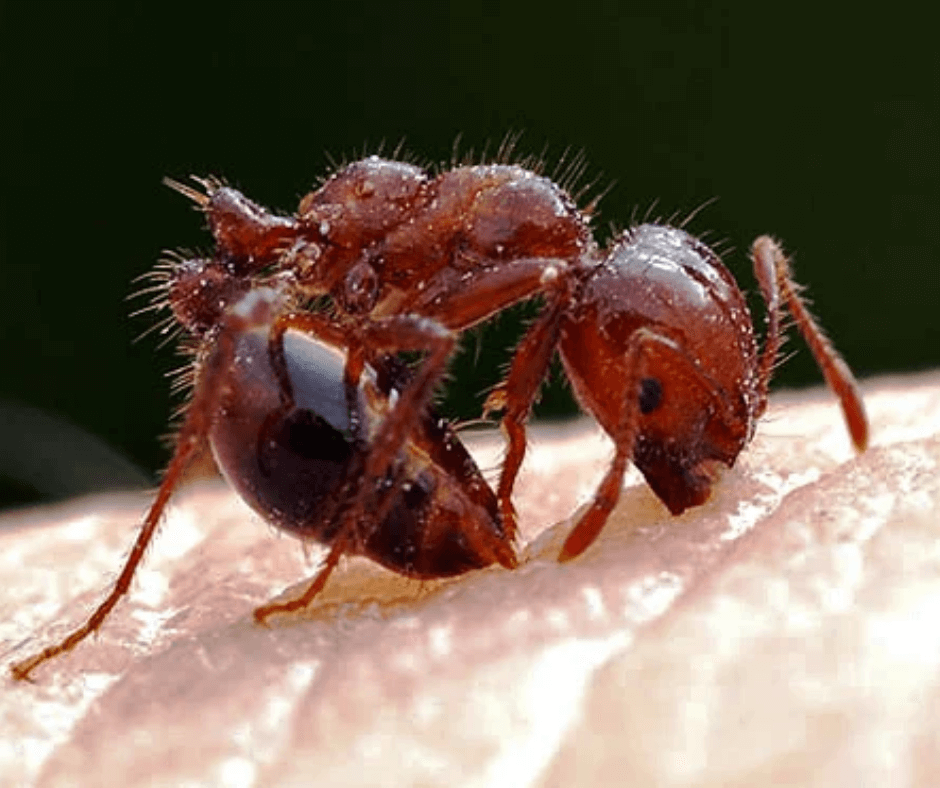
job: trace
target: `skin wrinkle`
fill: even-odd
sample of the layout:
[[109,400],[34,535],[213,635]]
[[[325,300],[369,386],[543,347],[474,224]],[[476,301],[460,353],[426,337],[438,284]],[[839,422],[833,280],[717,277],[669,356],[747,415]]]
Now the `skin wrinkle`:
[[[321,554],[315,547],[308,563],[296,542],[265,526],[222,485],[197,485],[178,494],[142,570],[166,578],[157,597],[147,583],[120,604],[98,636],[37,672],[35,684],[2,684],[0,774],[20,785],[216,782],[240,763],[248,785],[290,785],[316,777],[323,784],[479,784],[508,779],[519,785],[598,784],[631,776],[637,784],[842,784],[865,782],[924,785],[940,765],[936,641],[940,620],[935,513],[940,507],[940,374],[871,381],[864,386],[874,432],[871,450],[855,457],[831,396],[822,390],[776,395],[750,444],[704,505],[672,518],[631,467],[610,524],[584,556],[562,567],[553,559],[609,459],[610,443],[590,421],[532,430],[530,453],[517,487],[522,561],[519,570],[490,569],[443,581],[411,582],[362,559],[344,560],[311,612],[264,628],[252,624],[251,610],[311,574]],[[101,497],[10,515],[0,534],[0,573],[5,579],[0,634],[5,665],[73,624],[103,593],[125,555],[146,496]],[[497,469],[502,448],[499,438],[465,436],[482,468]]]

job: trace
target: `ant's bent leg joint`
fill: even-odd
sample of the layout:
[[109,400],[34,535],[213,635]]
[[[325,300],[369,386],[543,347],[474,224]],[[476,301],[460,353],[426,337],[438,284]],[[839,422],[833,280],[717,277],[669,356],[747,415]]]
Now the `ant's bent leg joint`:
[[497,492],[500,512],[507,535],[514,537],[518,529],[516,512],[512,502],[512,492],[526,452],[526,433],[525,424],[540,386],[544,380],[558,341],[561,319],[566,303],[561,299],[547,308],[543,314],[529,329],[514,354],[507,379],[491,392],[484,406],[484,411],[505,410],[500,425],[508,444],[503,462]]
[[559,557],[560,562],[570,560],[580,555],[595,541],[620,498],[624,474],[629,460],[632,456],[638,426],[641,383],[645,372],[644,356],[654,348],[676,348],[675,343],[648,329],[642,328],[632,333],[625,352],[627,374],[624,383],[623,396],[618,423],[611,436],[615,446],[615,454],[587,509],[566,539]]
[[279,614],[288,614],[308,609],[314,599],[325,586],[328,579],[337,565],[340,557],[345,553],[349,545],[344,535],[340,534],[333,544],[323,566],[310,581],[300,596],[283,602],[271,602],[257,608],[254,612],[255,621],[260,624],[265,625],[271,616]]
[[369,445],[362,468],[349,492],[349,505],[344,508],[337,525],[338,539],[360,545],[366,542],[378,521],[373,512],[383,506],[387,491],[384,487],[376,492],[375,480],[384,478],[402,447],[417,427],[433,394],[434,388],[443,374],[446,364],[456,345],[455,334],[433,320],[413,315],[396,315],[366,324],[358,329],[363,344],[370,355],[391,354],[407,351],[424,351],[426,355],[413,376],[401,389],[396,403],[384,419]]

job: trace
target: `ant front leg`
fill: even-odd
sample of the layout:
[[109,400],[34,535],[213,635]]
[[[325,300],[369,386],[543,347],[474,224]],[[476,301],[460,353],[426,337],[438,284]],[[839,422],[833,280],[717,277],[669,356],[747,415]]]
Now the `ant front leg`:
[[[434,320],[412,315],[400,315],[387,317],[367,324],[360,329],[362,342],[359,352],[374,356],[414,351],[427,353],[414,375],[404,388],[398,392],[398,400],[370,442],[369,450],[364,469],[364,477],[366,481],[383,477],[408,437],[417,426],[424,411],[431,399],[435,387],[443,375],[448,361],[456,346],[455,334]],[[363,356],[350,353],[350,359],[361,369]]]
[[670,366],[687,380],[686,385],[697,387],[707,404],[706,410],[716,415],[737,434],[747,429],[714,382],[676,342],[647,328],[639,328],[631,334],[624,350],[626,375],[623,381],[623,396],[615,429],[609,432],[615,447],[615,454],[588,507],[566,539],[559,557],[560,562],[570,560],[581,554],[595,541],[620,497],[627,463],[633,457],[642,415],[651,414],[661,407],[663,398],[670,396],[657,386],[652,389],[657,393],[651,396],[645,385],[648,379],[648,368]]
[[391,316],[348,330],[342,329],[322,315],[315,313],[290,313],[275,319],[268,343],[270,361],[279,385],[283,411],[293,407],[293,392],[284,352],[284,335],[291,329],[317,336],[334,345],[347,348],[347,360],[344,374],[351,417],[355,420],[355,392],[367,359],[382,355],[413,351],[427,353],[416,373],[398,396],[397,403],[372,441],[364,473],[371,478],[383,475],[419,419],[445,369],[456,343],[454,334],[434,320],[411,315]]
[[611,435],[615,448],[615,454],[587,509],[566,539],[559,557],[559,561],[571,560],[581,554],[595,541],[610,515],[620,496],[627,463],[632,456],[637,433],[644,368],[644,355],[652,347],[666,346],[675,347],[671,341],[645,328],[640,328],[631,335],[625,355],[627,375],[624,384],[624,397],[616,430]]
[[120,600],[129,592],[132,580],[156,531],[168,503],[189,463],[209,432],[219,400],[222,379],[234,355],[234,340],[231,331],[222,330],[218,336],[216,349],[199,370],[198,383],[192,399],[187,408],[185,420],[177,435],[175,450],[157,493],[122,569],[107,596],[83,623],[59,642],[47,647],[34,655],[11,666],[10,670],[15,680],[28,680],[38,666],[71,650],[90,635],[97,632]]

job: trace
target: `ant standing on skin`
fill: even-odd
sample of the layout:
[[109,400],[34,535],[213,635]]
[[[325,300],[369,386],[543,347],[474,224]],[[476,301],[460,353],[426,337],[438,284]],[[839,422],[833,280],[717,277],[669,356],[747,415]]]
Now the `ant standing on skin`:
[[[371,157],[342,168],[302,200],[294,217],[276,216],[216,180],[195,180],[201,189],[166,181],[204,211],[217,248],[210,259],[168,259],[154,273],[158,302],[195,341],[195,385],[169,468],[125,565],[106,600],[69,637],[11,668],[18,680],[96,631],[124,594],[188,461],[207,438],[223,474],[250,505],[275,525],[330,546],[325,563],[298,599],[259,607],[256,620],[309,606],[344,553],[363,554],[409,577],[441,577],[497,563],[515,567],[516,516],[510,496],[526,449],[525,422],[556,350],[579,402],[613,438],[616,454],[593,499],[564,544],[561,559],[577,557],[597,538],[619,496],[627,461],[631,459],[673,514],[708,498],[716,465],[732,466],[766,407],[768,385],[780,343],[780,300],[784,301],[841,403],[854,443],[860,451],[868,440],[864,408],[851,373],[804,308],[779,245],[763,236],[752,247],[755,270],[768,311],[765,349],[759,356],[750,316],[738,285],[713,251],[680,228],[651,224],[631,228],[601,252],[593,241],[588,219],[563,188],[527,168],[508,164],[457,166],[433,176],[415,165]],[[487,399],[486,411],[501,410],[508,447],[495,496],[451,428],[430,414],[427,406],[461,332],[514,304],[541,295],[544,309],[516,347],[507,378]],[[416,369],[408,371],[395,356],[407,350],[424,353]],[[307,303],[328,295],[333,312],[310,310]]]

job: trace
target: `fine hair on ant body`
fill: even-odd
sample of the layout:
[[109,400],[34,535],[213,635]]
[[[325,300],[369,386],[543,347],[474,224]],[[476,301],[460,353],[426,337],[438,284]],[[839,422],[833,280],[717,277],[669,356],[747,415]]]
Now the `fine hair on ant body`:
[[[764,351],[759,354],[749,311],[733,277],[713,251],[681,228],[648,223],[629,229],[602,250],[594,242],[587,213],[555,182],[522,166],[505,163],[455,166],[433,175],[415,165],[373,156],[342,167],[301,201],[294,216],[277,216],[214,179],[195,179],[198,188],[167,180],[204,212],[216,246],[211,258],[169,258],[152,273],[158,300],[194,345],[194,386],[170,464],[127,561],[105,601],[68,637],[12,667],[14,677],[25,680],[38,665],[69,650],[101,626],[129,585],[183,471],[201,443],[208,441],[222,473],[247,502],[273,524],[330,547],[326,560],[297,600],[265,605],[254,612],[257,620],[305,607],[316,597],[343,554],[363,554],[408,577],[441,577],[495,564],[513,568],[517,527],[511,494],[526,451],[526,421],[556,350],[579,403],[613,439],[615,455],[592,500],[566,540],[560,559],[575,558],[597,538],[619,496],[626,465],[631,458],[655,493],[674,514],[705,501],[714,482],[716,465],[732,466],[766,408],[768,387],[781,341],[780,313],[785,304],[840,402],[856,448],[865,449],[868,424],[853,375],[808,314],[779,244],[763,235],[752,246],[755,273],[768,310]],[[543,298],[542,312],[515,347],[506,379],[487,397],[485,411],[499,411],[508,446],[495,494],[453,431],[427,408],[461,332],[534,295]],[[415,369],[405,369],[397,354],[417,351],[422,357]],[[331,311],[307,308],[310,301],[327,296]]]

